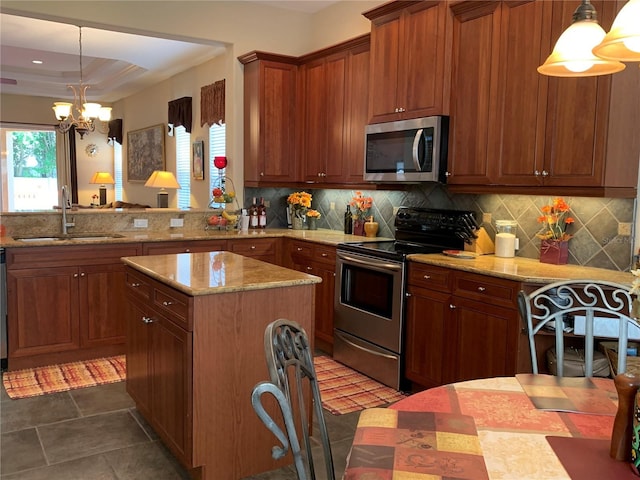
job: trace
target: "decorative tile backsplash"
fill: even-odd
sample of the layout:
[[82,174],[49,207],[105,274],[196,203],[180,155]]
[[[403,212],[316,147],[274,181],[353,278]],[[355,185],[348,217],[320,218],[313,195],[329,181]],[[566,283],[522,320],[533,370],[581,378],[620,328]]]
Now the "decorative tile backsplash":
[[[386,191],[378,190],[364,191],[364,195],[373,197],[372,214],[380,226],[378,236],[393,237],[393,221],[395,208],[402,206],[470,210],[475,212],[477,221],[484,227],[493,239],[495,235],[495,220],[514,220],[518,222],[517,233],[519,248],[515,255],[530,258],[538,258],[540,240],[535,236],[542,226],[536,220],[541,215],[540,207],[550,202],[550,196],[510,195],[452,195],[443,186],[437,184],[409,185],[402,191]],[[569,244],[569,263],[573,264],[624,271],[630,268],[633,259],[632,236],[618,236],[618,223],[633,223],[636,204],[635,199],[594,198],[586,197],[564,197],[571,207],[571,213],[576,222],[567,229],[573,236]],[[312,207],[320,211],[319,228],[342,230],[346,206],[355,193],[351,190],[307,189],[313,196]],[[286,227],[286,198],[294,190],[274,188],[266,189],[246,188],[244,198],[263,197],[270,203],[268,211],[268,227]],[[484,214],[490,214],[492,222],[483,222]],[[332,202],[336,208],[331,209]]]

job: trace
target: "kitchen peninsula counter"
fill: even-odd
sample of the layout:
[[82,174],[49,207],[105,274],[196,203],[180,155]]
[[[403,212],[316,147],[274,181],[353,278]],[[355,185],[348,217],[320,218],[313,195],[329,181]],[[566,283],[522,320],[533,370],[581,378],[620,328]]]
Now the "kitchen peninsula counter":
[[[263,340],[265,327],[279,317],[294,320],[310,333],[314,329],[315,287],[320,278],[228,252],[215,252],[123,257],[128,308],[126,321],[127,391],[135,401],[137,408],[180,462],[199,480],[238,479],[281,467],[291,462],[290,456],[278,461],[271,459],[271,448],[276,441],[271,432],[262,424],[251,405],[251,392],[256,383],[268,379]],[[268,411],[277,419],[276,407],[272,404]]]
[[471,258],[460,258],[448,256],[440,253],[434,254],[417,254],[407,256],[410,261],[486,275],[527,283],[538,284],[546,284],[558,281],[570,279],[574,280],[585,279],[616,282],[625,285],[631,285],[634,276],[628,272],[575,265],[557,265],[542,263],[539,260],[519,257],[509,258],[496,257],[495,255],[482,255]]

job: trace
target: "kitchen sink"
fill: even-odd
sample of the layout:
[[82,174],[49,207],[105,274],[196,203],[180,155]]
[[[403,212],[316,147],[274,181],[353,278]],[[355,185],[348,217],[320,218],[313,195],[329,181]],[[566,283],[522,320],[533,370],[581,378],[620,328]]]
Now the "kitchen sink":
[[14,237],[16,240],[24,242],[38,242],[61,241],[76,241],[80,242],[85,241],[94,241],[107,240],[115,238],[121,238],[124,236],[119,234],[95,233],[88,233],[86,234],[69,234],[65,235],[43,236]]

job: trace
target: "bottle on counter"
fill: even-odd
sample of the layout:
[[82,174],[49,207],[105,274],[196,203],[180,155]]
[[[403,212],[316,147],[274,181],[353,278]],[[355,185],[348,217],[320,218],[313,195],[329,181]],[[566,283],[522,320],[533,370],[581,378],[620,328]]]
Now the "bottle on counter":
[[266,206],[264,204],[264,199],[262,196],[258,205],[258,224],[259,228],[264,229],[266,228],[267,222]]
[[259,216],[258,207],[256,199],[256,197],[252,197],[252,203],[249,209],[249,216],[250,218],[249,223],[249,227],[252,229],[257,229],[259,226]]
[[352,214],[350,209],[350,205],[347,204],[346,210],[344,218],[344,233],[347,234],[352,234],[353,231]]

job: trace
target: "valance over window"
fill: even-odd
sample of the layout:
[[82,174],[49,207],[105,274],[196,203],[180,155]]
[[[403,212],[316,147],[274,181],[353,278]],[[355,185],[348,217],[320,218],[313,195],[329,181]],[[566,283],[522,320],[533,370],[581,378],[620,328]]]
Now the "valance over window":
[[168,102],[168,123],[175,127],[183,125],[187,133],[191,133],[192,129],[192,97],[184,97]]
[[201,126],[207,124],[210,126],[217,124],[221,125],[225,123],[225,81],[224,79],[201,88]]
[[113,119],[108,122],[108,133],[107,137],[114,140],[121,145],[123,140],[123,129],[122,127],[123,123],[123,119]]

